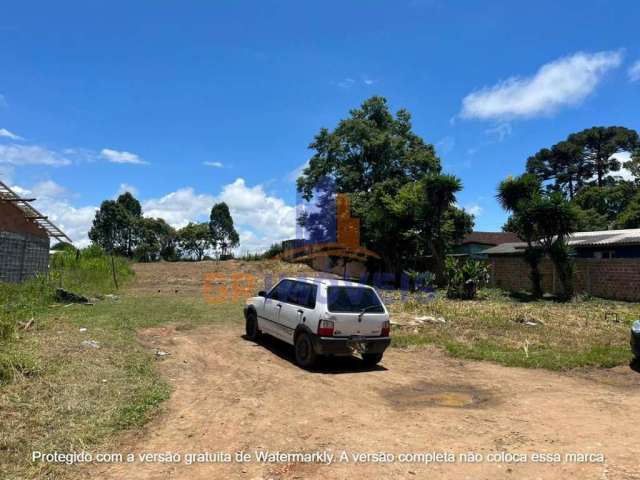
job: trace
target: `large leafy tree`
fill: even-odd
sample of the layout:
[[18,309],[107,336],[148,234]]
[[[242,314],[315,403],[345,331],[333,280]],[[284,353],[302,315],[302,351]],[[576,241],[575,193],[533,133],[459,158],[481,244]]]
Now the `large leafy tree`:
[[93,223],[88,235],[93,242],[99,245],[107,251],[123,255],[127,255],[129,251],[130,241],[129,234],[132,222],[131,215],[118,201],[108,200],[102,202],[100,208],[96,213]]
[[212,244],[215,249],[219,250],[221,257],[227,256],[229,250],[238,246],[239,242],[239,236],[234,227],[233,220],[226,202],[222,202],[214,205],[211,210],[209,228]]
[[155,261],[161,258],[165,260],[173,260],[176,255],[175,249],[176,233],[174,229],[161,218],[140,218],[137,223],[136,228],[137,241],[136,244],[135,256],[142,261]]
[[[386,99],[375,96],[365,101],[359,108],[351,110],[348,118],[341,120],[333,132],[323,127],[309,147],[316,151],[297,181],[298,190],[307,201],[312,198],[315,189],[327,176],[335,182],[336,192],[350,194],[353,215],[360,218],[361,240],[366,247],[374,251],[382,257],[387,271],[394,272],[397,282],[408,258],[418,253],[417,231],[424,226],[418,224],[414,215],[402,210],[402,205],[409,205],[410,189],[424,188],[426,184],[419,184],[427,177],[433,179],[441,175],[441,166],[433,145],[427,143],[412,131],[411,117],[408,111],[401,109],[394,116],[389,110]],[[435,208],[441,217],[433,224],[443,229],[446,223],[442,217],[454,208],[450,201],[446,209]],[[423,240],[430,243],[442,237],[444,232],[437,232],[436,236]],[[404,199],[396,198],[404,188]],[[427,235],[433,235],[433,230],[429,230]]]
[[131,193],[127,192],[120,195],[115,201],[109,200],[103,202],[95,217],[92,228],[89,233],[89,238],[107,250],[126,256],[131,257],[136,246],[136,240],[138,224],[142,214],[141,205]]
[[615,183],[601,187],[595,186],[589,186],[582,189],[575,197],[573,203],[578,209],[580,220],[578,228],[583,231],[596,230],[606,230],[617,223],[619,217],[625,210],[638,190],[636,184],[631,181],[621,180]]
[[142,217],[142,210],[140,202],[129,192],[125,192],[118,197],[116,201],[127,212],[129,220],[123,233],[126,238],[126,256],[131,257],[133,256],[133,252],[137,245],[135,245],[139,221]]
[[445,256],[449,245],[462,239],[465,234],[471,231],[473,223],[472,218],[464,212],[454,207],[456,193],[462,189],[460,180],[454,176],[438,174],[424,176],[421,180],[404,185],[395,196],[391,195],[387,198],[391,209],[399,218],[406,217],[405,222],[414,226],[407,232],[409,241],[415,242],[418,251],[430,252],[434,260],[436,279],[436,283],[440,285],[445,284]]
[[640,228],[640,190],[631,198],[625,208],[616,220],[614,226],[617,228],[621,228],[625,229],[630,228]]
[[209,225],[206,223],[190,223],[177,232],[177,241],[181,252],[199,261],[203,259],[205,252],[213,246],[211,235],[209,229]]

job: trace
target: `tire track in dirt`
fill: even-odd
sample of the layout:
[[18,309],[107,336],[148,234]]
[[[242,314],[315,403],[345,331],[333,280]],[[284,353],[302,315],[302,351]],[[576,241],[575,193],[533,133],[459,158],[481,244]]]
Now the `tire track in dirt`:
[[[306,372],[293,364],[290,348],[272,339],[257,345],[242,338],[240,328],[204,328],[180,332],[165,327],[140,332],[141,341],[150,347],[166,349],[172,354],[158,366],[176,388],[161,415],[140,432],[125,437],[119,451],[146,452],[206,452],[262,449],[288,451],[342,450],[364,452],[490,451],[545,452],[604,452],[607,465],[597,464],[455,464],[336,464],[329,466],[313,464],[281,464],[115,465],[96,467],[95,478],[119,479],[306,478],[559,478],[568,479],[627,478],[637,465],[638,436],[629,426],[629,412],[635,411],[640,400],[638,375],[621,367],[615,370],[616,383],[538,370],[508,368],[488,363],[459,361],[432,349],[413,351],[389,350],[380,368],[367,371],[358,359],[330,362],[317,372]],[[459,394],[466,401],[456,405]]]

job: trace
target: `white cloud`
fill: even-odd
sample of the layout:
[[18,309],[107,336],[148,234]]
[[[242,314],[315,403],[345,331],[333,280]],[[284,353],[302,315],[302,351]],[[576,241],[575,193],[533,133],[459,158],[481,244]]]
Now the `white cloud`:
[[48,200],[60,198],[64,197],[67,193],[66,189],[52,180],[47,180],[39,183],[35,185],[31,189],[36,198],[48,199]]
[[0,128],[0,137],[7,138],[18,141],[20,140],[24,140],[23,138],[15,134],[4,128]]
[[640,61],[637,61],[629,68],[628,73],[629,79],[631,82],[635,82],[640,81]]
[[335,81],[329,82],[332,84],[344,89],[348,89],[358,85],[362,86],[363,85],[370,86],[378,82],[367,75],[361,75],[358,81],[351,77],[347,77],[339,81]]
[[14,171],[14,167],[10,165],[6,165],[0,164],[0,181],[1,181],[6,184],[11,184],[12,182]]
[[346,78],[338,82],[337,83],[337,84],[339,87],[347,89],[352,87],[355,83],[355,80],[352,78]]
[[267,195],[260,184],[253,187],[247,187],[243,178],[238,178],[231,184],[226,185],[218,197],[218,201],[223,201],[227,203],[236,223],[246,226],[256,233],[265,248],[276,241],[292,238],[295,236],[296,211],[294,206],[287,205],[281,198]]
[[512,77],[491,87],[487,87],[466,96],[463,100],[463,105],[460,116],[464,118],[493,119],[502,119],[520,117],[530,117],[553,113],[561,107],[578,104],[593,92],[608,71],[619,66],[622,61],[622,53],[615,51],[592,53],[579,52],[569,57],[564,57],[544,65],[532,77]]
[[215,198],[211,195],[205,194],[196,194],[193,188],[188,187],[179,189],[160,198],[154,199],[149,199],[142,202],[143,214],[147,217],[156,217],[165,219],[168,223],[176,228],[180,228],[186,225],[191,221],[202,221],[209,213],[211,208],[215,202]]
[[512,133],[512,126],[508,123],[501,123],[494,127],[485,130],[485,134],[495,139],[496,141],[501,142]]
[[201,194],[196,193],[193,188],[183,188],[157,199],[150,199],[142,202],[143,212],[146,217],[161,217],[177,229],[192,221],[207,221],[213,203],[224,201],[228,205],[236,227],[241,237],[240,251],[254,251],[266,249],[271,243],[295,237],[295,207],[288,205],[280,198],[268,195],[260,184],[252,187],[247,186],[244,179],[238,178],[233,183],[225,185],[219,195]]
[[469,204],[464,207],[467,213],[474,215],[476,217],[482,214],[483,210],[483,208],[478,204]]
[[104,158],[113,163],[126,164],[135,164],[140,165],[147,164],[149,163],[138,156],[138,155],[130,152],[124,151],[119,151],[111,149],[106,148],[101,150],[100,155]]
[[202,163],[204,164],[203,165],[212,167],[217,168],[224,168],[224,167],[223,163],[216,161],[206,161]]
[[21,145],[11,144],[9,145],[0,145],[0,164],[17,166],[26,165],[41,165],[58,166],[69,165],[72,161],[56,152],[52,151],[40,146],[30,145]]
[[126,183],[121,183],[119,187],[116,195],[118,196],[127,192],[131,193],[132,195],[137,196],[139,192],[137,188],[133,186]]
[[[167,222],[176,228],[182,227],[191,221],[207,221],[211,208],[215,203],[223,201],[227,203],[241,238],[240,251],[260,251],[266,249],[273,243],[295,237],[295,208],[276,196],[268,195],[261,185],[247,186],[244,179],[238,178],[233,183],[225,185],[217,196],[205,193],[198,193],[190,187],[180,189],[158,198],[153,198],[142,201],[143,216],[164,218]],[[98,206],[75,206],[74,195],[57,183],[47,180],[27,188],[16,186],[11,187],[21,195],[37,197],[34,206],[47,216],[66,233],[70,236],[77,246],[82,247],[89,244],[88,235]],[[130,185],[122,184],[121,189],[131,190]]]

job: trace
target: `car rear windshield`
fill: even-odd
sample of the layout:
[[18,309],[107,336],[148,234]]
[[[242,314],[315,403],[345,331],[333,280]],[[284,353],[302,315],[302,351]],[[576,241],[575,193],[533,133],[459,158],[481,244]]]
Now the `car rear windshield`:
[[384,309],[380,301],[374,291],[370,288],[343,286],[338,286],[334,287],[328,287],[328,308],[330,312],[339,313],[358,313],[365,311],[368,313],[384,313]]

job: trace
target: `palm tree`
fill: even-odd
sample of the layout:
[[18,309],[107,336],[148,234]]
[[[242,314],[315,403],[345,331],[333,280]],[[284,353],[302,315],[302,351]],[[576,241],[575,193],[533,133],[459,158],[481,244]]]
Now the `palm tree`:
[[499,184],[497,198],[503,208],[511,213],[510,226],[519,238],[528,244],[524,252],[524,258],[531,268],[530,276],[532,287],[532,297],[541,298],[543,294],[539,266],[543,253],[542,249],[535,242],[537,237],[536,226],[533,216],[534,212],[532,208],[535,201],[541,197],[541,187],[538,178],[533,174],[524,174],[518,177],[510,177]]

